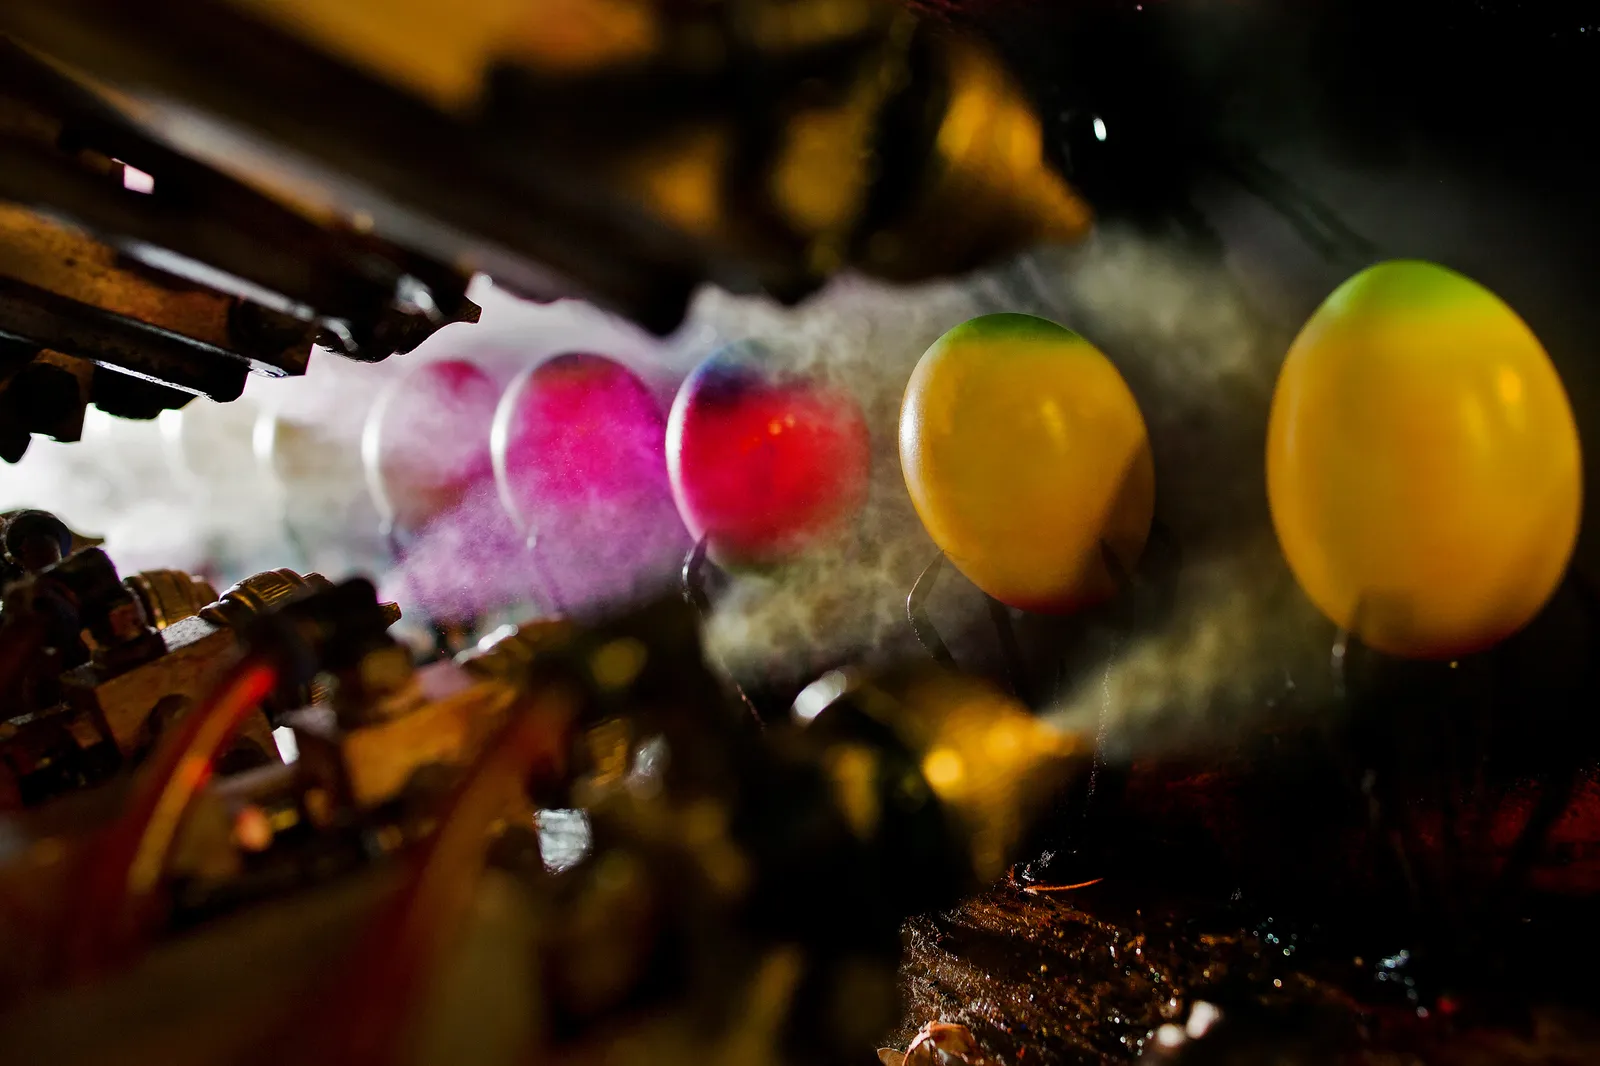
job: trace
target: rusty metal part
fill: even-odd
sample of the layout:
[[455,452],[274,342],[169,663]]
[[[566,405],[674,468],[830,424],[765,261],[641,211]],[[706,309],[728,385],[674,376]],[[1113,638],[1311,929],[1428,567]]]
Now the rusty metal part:
[[469,275],[378,240],[344,220],[313,217],[160,145],[101,95],[41,56],[0,38],[0,458],[19,459],[31,433],[76,440],[86,402],[123,417],[150,418],[199,394],[223,401],[238,397],[248,371],[273,376],[304,373],[313,342],[370,362],[410,349],[446,322],[476,320],[478,308],[464,297]]
[[536,660],[540,653],[562,647],[574,637],[575,627],[566,619],[540,619],[517,626],[507,625],[484,637],[477,646],[458,655],[455,661],[468,672],[480,677],[515,683]]
[[80,357],[89,362],[192,395],[204,395],[221,403],[235,399],[242,393],[248,368],[229,359],[226,351],[143,322],[70,300],[25,282],[0,277],[0,333],[11,340]]
[[[337,225],[281,202],[156,143],[103,95],[54,64],[8,43],[0,67],[0,85],[11,110],[21,114],[0,144],[11,165],[2,179],[7,199],[71,217],[113,243],[122,254],[154,270],[183,277],[297,319],[318,321],[341,350],[358,359],[379,360],[397,350],[406,351],[447,321],[475,320],[477,308],[464,298],[467,275],[379,241],[353,225]],[[127,165],[149,175],[154,185],[144,193],[125,188]],[[274,330],[234,323],[232,332],[269,340]],[[269,317],[254,322],[257,327],[272,325]]]
[[104,728],[121,753],[127,756],[149,745],[153,721],[174,717],[185,711],[208,690],[237,646],[231,631],[192,619],[174,625],[161,634],[165,652],[141,667],[119,673],[109,673],[87,664],[68,674],[63,681],[63,693],[69,707],[91,714]]
[[73,535],[66,525],[50,512],[34,510],[23,510],[4,515],[2,539],[5,555],[10,562],[24,571],[37,572],[59,561],[72,550]]
[[[235,630],[192,617],[173,622],[153,637],[154,646],[134,661],[89,661],[65,671],[45,689],[49,703],[14,715],[0,726],[0,775],[17,781],[20,801],[31,804],[101,781],[122,766],[141,757],[162,732],[202,700],[240,651]],[[234,769],[279,760],[267,717],[258,713],[249,720],[225,768]]]
[[[207,694],[235,656],[239,647],[236,633],[230,628],[192,617],[173,623],[161,633],[165,651],[140,667],[109,675],[90,664],[76,669],[63,678],[63,689],[68,706],[104,724],[107,734],[124,756],[131,756],[147,748],[164,723],[181,716]],[[252,737],[264,751],[276,755],[265,716],[258,716]]]
[[[86,232],[16,204],[0,203],[0,276],[12,282],[25,283],[59,298],[62,306],[76,305],[159,329],[197,347],[226,361],[269,376],[304,373],[318,326],[261,306],[246,312],[240,298],[146,268]],[[96,350],[84,339],[59,331],[59,337],[35,336],[29,340],[74,342],[74,347],[58,346],[65,354],[110,362],[113,356],[123,360],[115,369],[138,370],[129,353]],[[19,313],[7,319],[18,324],[9,331],[20,335],[26,321]]]
[[[0,733],[0,780],[17,793],[11,805],[32,803],[94,783],[144,755],[163,731],[199,703],[242,651],[243,628],[260,616],[331,584],[319,575],[302,576],[288,569],[257,574],[230,588],[219,600],[209,583],[179,571],[146,571],[120,582],[110,561],[97,549],[74,550],[65,561],[49,562],[47,557],[75,547],[79,538],[45,511],[8,514],[1,538],[17,557],[10,562],[6,615],[16,622],[38,615],[49,634],[22,650],[15,679],[8,677]],[[279,759],[267,715],[253,714],[221,767],[228,772]],[[274,714],[326,698],[326,686],[315,683],[283,686],[268,707]],[[380,654],[356,671],[375,700],[385,674]],[[396,604],[378,606],[387,624],[399,618]]]
[[[313,572],[303,576],[287,567],[255,574],[226,589],[217,600],[200,609],[199,617],[213,624],[239,630],[246,626],[251,620],[310,594],[331,589],[334,585],[323,576]],[[317,679],[305,686],[292,686],[279,694],[276,703],[285,709],[322,702],[329,697],[329,689],[323,680]],[[378,605],[387,626],[400,620],[401,610],[397,603],[387,602]]]
[[170,570],[141,571],[124,581],[139,601],[148,622],[157,629],[165,629],[177,622],[197,615],[202,608],[218,599],[217,591],[209,582],[182,571]]
[[0,338],[0,458],[15,462],[25,450],[32,433],[60,441],[75,441],[81,438],[84,407],[94,393],[96,366],[13,338]]
[[478,755],[484,741],[499,728],[517,695],[517,688],[499,681],[477,679],[452,663],[435,663],[416,672],[402,691],[391,696],[388,707],[361,724],[343,720],[325,705],[290,714],[285,721],[295,732],[303,772],[343,802],[366,809],[395,797],[419,768],[432,765],[463,767]]
[[498,283],[539,298],[586,295],[662,332],[679,322],[693,288],[706,281],[796,300],[846,267],[903,280],[963,271],[1036,242],[1073,241],[1086,231],[1089,211],[1042,159],[1040,126],[1022,95],[984,47],[926,26],[890,0],[720,0],[688,6],[645,0],[567,0],[536,15],[511,5],[411,6],[232,3],[180,0],[136,11],[112,0],[17,0],[0,15],[0,27],[115,86],[126,111],[173,146],[336,217],[354,218],[407,247],[493,275]]

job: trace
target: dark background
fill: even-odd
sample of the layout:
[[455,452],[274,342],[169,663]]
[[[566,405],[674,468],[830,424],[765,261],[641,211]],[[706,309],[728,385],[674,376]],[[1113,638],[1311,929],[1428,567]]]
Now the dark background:
[[[1049,149],[1104,218],[1192,244],[1226,262],[1274,316],[1290,324],[1303,320],[1341,280],[1373,261],[1399,257],[1430,258],[1472,276],[1501,295],[1541,337],[1566,382],[1585,441],[1600,441],[1600,385],[1594,350],[1600,331],[1600,117],[1600,3],[1475,0],[930,0],[924,5],[995,40],[1040,107]],[[1592,461],[1578,561],[1590,573],[1600,564]],[[1105,124],[1104,143],[1093,135],[1096,116]]]

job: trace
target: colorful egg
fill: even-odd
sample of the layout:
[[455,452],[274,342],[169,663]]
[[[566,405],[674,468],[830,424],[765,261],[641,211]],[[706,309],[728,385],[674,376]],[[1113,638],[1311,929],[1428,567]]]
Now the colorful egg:
[[1575,544],[1581,504],[1581,454],[1573,416],[1560,379],[1535,335],[1499,297],[1460,274],[1427,262],[1403,261],[1376,265],[1341,285],[1308,321],[1288,353],[1273,397],[1267,447],[1268,494],[1278,539],[1299,584],[1322,612],[1376,650],[1413,657],[1449,657],[1484,648],[1522,627],[1543,606],[1560,582]]
[[654,395],[638,376],[618,362],[599,355],[575,352],[550,358],[520,375],[502,398],[494,420],[492,452],[502,504],[526,534],[555,600],[565,609],[629,599],[665,583],[676,573],[690,544],[672,500],[665,460],[665,417]]
[[932,539],[967,577],[993,598],[1020,609],[1062,613],[1102,601],[1115,593],[1115,581],[1104,560],[1103,545],[1130,571],[1148,538],[1154,502],[1154,470],[1145,423],[1132,392],[1110,360],[1081,336],[1050,321],[1023,314],[993,314],[969,320],[941,336],[920,359],[908,384],[899,421],[902,470],[914,505]]
[[866,501],[870,467],[870,438],[861,408],[848,393],[804,376],[779,372],[775,353],[759,342],[745,341],[728,346],[704,361],[684,382],[674,402],[668,424],[667,455],[674,494],[682,518],[695,539],[708,535],[711,555],[722,563],[759,564],[778,561],[847,526]]
[[532,580],[521,537],[500,505],[490,450],[490,431],[501,391],[494,377],[473,362],[451,359],[422,364],[388,385],[368,414],[362,437],[362,453],[368,488],[382,520],[396,536],[390,543],[402,551],[383,590],[398,599],[414,619],[419,614],[435,621],[471,621],[486,612],[525,601]]
[[369,413],[362,436],[362,453],[368,487],[382,516],[400,529],[414,531],[458,506],[467,494],[494,484],[489,442],[490,428],[499,398],[499,387],[487,372],[470,362],[451,359],[423,364],[391,383]]

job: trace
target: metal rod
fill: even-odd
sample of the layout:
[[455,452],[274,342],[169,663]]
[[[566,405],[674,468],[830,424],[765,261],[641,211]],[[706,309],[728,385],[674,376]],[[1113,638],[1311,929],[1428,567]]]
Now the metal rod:
[[[681,572],[683,594],[687,602],[694,607],[704,621],[708,619],[711,612],[711,603],[705,588],[704,572],[707,561],[709,535],[701,537],[685,557]],[[721,673],[751,716],[760,727],[765,725],[758,709],[740,684],[712,649],[707,646],[707,653],[717,664]]]
[[956,665],[955,660],[927,615],[926,601],[936,583],[945,561],[944,553],[940,551],[921,573],[914,584],[908,596],[906,606],[908,621],[918,641],[933,659],[941,665],[954,669]]
[[999,641],[1009,684],[1015,696],[1024,703],[1032,705],[1031,681],[1008,607],[1000,601],[986,595],[989,613]]

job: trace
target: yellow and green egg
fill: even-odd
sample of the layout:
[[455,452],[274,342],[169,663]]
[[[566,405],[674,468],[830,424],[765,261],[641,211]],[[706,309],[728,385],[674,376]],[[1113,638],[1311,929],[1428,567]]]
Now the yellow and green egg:
[[[1310,601],[1330,619],[1378,651],[1417,658],[1453,657],[1490,646],[1527,624],[1559,586],[1575,546],[1581,506],[1582,464],[1577,429],[1562,381],[1531,329],[1494,293],[1456,272],[1422,261],[1395,261],[1368,268],[1339,287],[1307,322],[1287,354],[1273,395],[1266,448],[1268,503],[1284,557]],[[1111,361],[1087,340],[1060,325],[1025,314],[994,314],[969,320],[941,336],[918,362],[906,389],[899,426],[900,459],[911,501],[934,542],[983,592],[1013,607],[1042,612],[1072,611],[1104,600],[1116,592],[1106,553],[1131,570],[1143,547],[1152,521],[1155,477],[1145,422],[1131,391]]]
[[1045,319],[1021,314],[992,314],[970,320],[948,331],[927,350],[911,376],[902,406],[899,443],[902,468],[911,499],[930,536],[956,566],[985,593],[1011,606],[1039,612],[1065,612],[1107,599],[1116,591],[1103,552],[1110,550],[1124,569],[1132,568],[1147,538],[1154,504],[1154,471],[1145,424],[1132,392],[1108,358],[1080,335]]
[[1444,267],[1422,261],[1395,261],[1371,267],[1341,285],[1305,324],[1283,364],[1271,408],[1267,449],[1268,492],[1274,524],[1286,559],[1306,594],[1325,615],[1379,651],[1421,658],[1451,657],[1487,647],[1525,625],[1551,596],[1564,574],[1576,540],[1581,503],[1581,457],[1576,426],[1561,380],[1536,336],[1508,305],[1485,287]]

